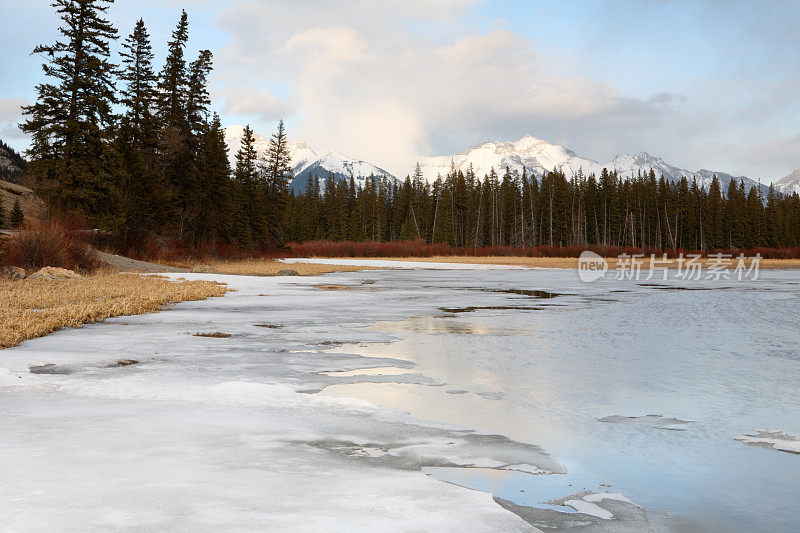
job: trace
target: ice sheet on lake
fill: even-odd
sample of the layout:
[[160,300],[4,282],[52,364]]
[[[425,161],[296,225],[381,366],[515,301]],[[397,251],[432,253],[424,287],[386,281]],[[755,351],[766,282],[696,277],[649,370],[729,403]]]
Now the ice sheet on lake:
[[650,426],[659,429],[674,430],[681,431],[685,428],[681,427],[696,421],[685,419],[687,420],[671,417],[665,417],[659,414],[650,414],[642,416],[631,416],[613,415],[597,418],[598,422],[625,424],[634,424]]
[[[356,381],[391,381],[436,385],[438,381],[415,371],[397,375],[332,375],[327,373],[380,367],[413,368],[409,361],[319,350],[320,342],[362,343],[393,341],[391,334],[360,327],[398,315],[398,306],[364,312],[371,295],[357,291],[310,291],[284,279],[182,274],[186,279],[219,279],[237,290],[224,297],[175,305],[169,312],[135,316],[67,330],[4,351],[0,373],[0,480],[0,511],[4,527],[14,530],[88,529],[377,530],[532,530],[529,524],[496,504],[491,495],[436,481],[420,472],[427,465],[481,465],[558,472],[564,467],[538,447],[504,438],[418,421],[397,410],[379,407],[364,400],[301,393],[321,386]],[[209,330],[231,334],[226,338],[202,338],[190,333]],[[402,303],[404,312],[428,304]],[[281,323],[280,329],[258,327],[265,323]],[[136,360],[138,364],[116,365],[119,360]]]
[[599,493],[588,491],[581,491],[543,503],[549,506],[574,508],[574,514],[563,513],[550,508],[520,505],[504,499],[495,498],[502,506],[516,513],[530,523],[541,528],[561,530],[575,528],[581,531],[621,532],[644,531],[657,531],[668,529],[664,521],[666,517],[663,513],[648,512],[618,493]]
[[564,501],[564,504],[571,507],[580,513],[591,515],[608,521],[614,517],[613,513],[595,504],[585,500],[577,500],[572,499]]
[[770,447],[776,450],[792,453],[800,454],[800,436],[786,434],[781,429],[760,429],[754,434],[737,435],[734,439],[749,444]]

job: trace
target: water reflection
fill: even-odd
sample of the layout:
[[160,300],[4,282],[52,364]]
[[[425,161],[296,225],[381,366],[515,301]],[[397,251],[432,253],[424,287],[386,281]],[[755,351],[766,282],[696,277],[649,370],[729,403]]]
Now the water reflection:
[[[800,516],[794,501],[800,485],[800,463],[795,455],[740,445],[732,437],[773,426],[792,434],[800,433],[800,320],[796,296],[779,291],[795,273],[772,272],[755,285],[718,286],[656,287],[609,281],[588,287],[564,289],[569,282],[553,273],[553,294],[563,295],[558,308],[537,303],[535,314],[519,307],[519,294],[505,286],[514,280],[498,276],[496,291],[483,282],[471,290],[464,279],[448,279],[451,288],[431,284],[422,292],[415,286],[414,297],[436,299],[439,310],[458,314],[458,318],[419,316],[407,320],[378,322],[375,328],[403,334],[403,339],[393,344],[360,348],[359,354],[414,360],[417,371],[446,383],[445,387],[433,389],[411,385],[364,384],[330,387],[324,394],[359,397],[410,412],[415,416],[506,435],[512,439],[539,444],[567,466],[569,475],[545,483],[537,476],[456,471],[430,474],[471,488],[483,487],[523,506],[531,503],[524,494],[537,494],[538,483],[563,484],[594,490],[607,484],[649,509],[670,511],[670,516],[701,523],[710,530],[755,531],[792,531],[800,529]],[[468,290],[498,295],[476,305]],[[479,393],[502,392],[490,400]],[[613,292],[617,301],[603,297]],[[664,413],[659,420],[650,413]]]

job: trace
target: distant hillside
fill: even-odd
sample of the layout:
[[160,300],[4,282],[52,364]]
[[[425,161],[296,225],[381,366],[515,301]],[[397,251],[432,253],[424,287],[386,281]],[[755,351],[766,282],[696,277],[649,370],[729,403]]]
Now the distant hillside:
[[0,180],[18,184],[21,183],[25,168],[26,163],[20,154],[0,140]]
[[18,200],[22,209],[26,219],[39,218],[43,216],[45,212],[45,204],[32,190],[17,184],[0,180],[0,202],[5,207],[6,222],[15,202]]

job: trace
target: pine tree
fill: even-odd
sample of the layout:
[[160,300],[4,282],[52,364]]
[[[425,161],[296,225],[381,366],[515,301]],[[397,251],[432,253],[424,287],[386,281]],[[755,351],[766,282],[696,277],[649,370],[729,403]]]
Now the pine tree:
[[244,129],[240,147],[237,152],[232,191],[233,215],[233,224],[232,228],[234,241],[242,248],[249,249],[253,247],[253,235],[255,218],[254,209],[257,192],[257,183],[258,173],[254,134],[248,124]]
[[27,118],[20,128],[32,136],[32,144],[28,154],[31,159],[31,170],[46,191],[51,204],[58,208],[76,212],[87,217],[90,222],[106,228],[113,228],[119,225],[117,188],[111,177],[115,175],[113,152],[110,147],[110,134],[114,119],[112,107],[115,103],[113,76],[116,67],[110,62],[110,41],[116,38],[116,28],[104,17],[112,0],[57,0],[52,4],[63,21],[59,31],[62,38],[51,45],[38,45],[33,52],[46,55],[46,62],[41,66],[49,81],[36,85],[37,102],[22,109]]
[[[159,143],[159,166],[161,178],[171,197],[169,204],[169,215],[175,224],[178,237],[191,234],[196,230],[195,224],[200,212],[200,179],[197,168],[197,151],[200,143],[201,125],[195,124],[190,125],[188,108],[190,95],[189,78],[184,54],[188,38],[188,16],[184,10],[168,44],[168,54],[158,82],[158,114],[161,124]],[[196,85],[194,91],[201,90]]]
[[291,158],[283,121],[280,119],[277,130],[271,137],[268,150],[261,162],[260,167],[264,192],[267,244],[273,246],[282,246],[285,241],[285,226],[286,204],[288,200],[288,184],[292,177]]
[[133,31],[122,44],[121,59],[122,68],[119,77],[123,84],[120,101],[125,108],[115,145],[121,161],[119,172],[125,225],[124,238],[130,245],[132,239],[137,240],[154,233],[166,224],[165,214],[168,197],[157,169],[159,123],[153,113],[158,96],[156,84],[157,79],[152,66],[153,55],[149,35],[142,19],[136,23]]
[[120,53],[122,69],[119,74],[119,78],[124,84],[121,90],[120,103],[126,107],[125,116],[131,130],[132,142],[138,147],[140,143],[145,142],[145,137],[153,136],[153,128],[152,111],[155,104],[157,95],[156,88],[157,78],[154,72],[152,63],[154,56],[148,32],[142,19],[136,23],[133,31],[122,44],[123,49]]
[[11,228],[16,228],[20,227],[23,223],[25,218],[18,199],[14,203],[10,216],[10,220],[9,220]]
[[187,81],[186,62],[184,58],[184,52],[188,39],[188,16],[183,10],[177,27],[172,34],[172,39],[168,44],[168,54],[165,65],[159,78],[158,86],[159,94],[158,105],[159,115],[164,124],[177,128],[182,127],[186,116],[185,112],[187,89]]
[[5,209],[3,203],[2,198],[0,198],[0,228],[4,227],[5,223]]
[[215,113],[211,122],[202,134],[197,161],[200,191],[198,195],[200,199],[199,210],[193,229],[196,242],[231,242],[232,213],[233,209],[231,193],[231,174],[223,130],[219,116]]
[[213,68],[212,63],[212,53],[208,50],[202,50],[199,55],[198,59],[190,64],[188,76],[188,83],[186,101],[186,110],[189,134],[195,136],[199,135],[207,121],[208,109],[210,102],[209,92],[207,86],[208,78]]

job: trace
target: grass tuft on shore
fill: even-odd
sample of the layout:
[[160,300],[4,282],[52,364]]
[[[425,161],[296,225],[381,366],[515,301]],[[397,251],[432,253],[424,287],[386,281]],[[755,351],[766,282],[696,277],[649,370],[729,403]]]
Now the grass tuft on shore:
[[133,315],[158,311],[170,304],[185,301],[194,301],[224,295],[228,288],[218,283],[206,281],[174,281],[161,277],[101,271],[82,279],[46,280],[25,280],[14,282],[0,279],[0,349],[16,346],[22,341],[46,335],[66,327],[78,327],[83,324],[98,322],[111,317]]

